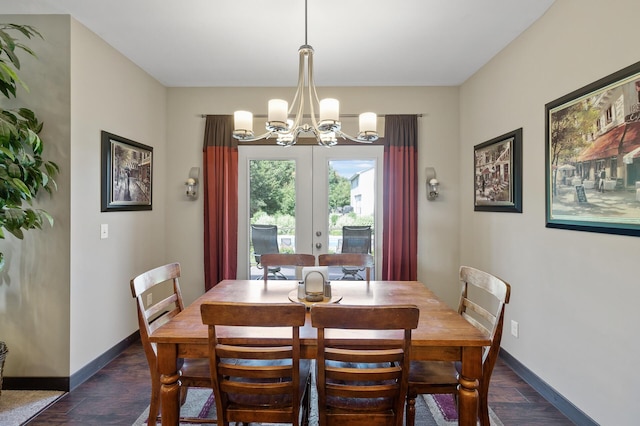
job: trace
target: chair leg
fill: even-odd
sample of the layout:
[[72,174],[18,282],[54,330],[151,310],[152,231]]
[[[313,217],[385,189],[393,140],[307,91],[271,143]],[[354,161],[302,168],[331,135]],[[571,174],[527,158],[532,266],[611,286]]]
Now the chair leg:
[[158,376],[152,373],[152,383],[151,396],[149,410],[148,422],[148,426],[155,426],[158,418],[160,406],[160,381]]
[[415,405],[417,394],[412,392],[407,394],[406,411],[406,426],[414,426],[415,422]]
[[180,406],[184,405],[184,404],[186,400],[188,391],[188,387],[186,386],[181,386],[180,389]]
[[479,394],[478,418],[481,426],[490,426],[490,422],[488,410],[488,393],[484,389],[480,389]]
[[302,403],[303,408],[302,419],[302,426],[309,426],[309,418],[311,410],[311,400],[310,396],[311,390],[311,378],[309,377],[306,384],[305,391],[305,395],[303,399],[303,405]]

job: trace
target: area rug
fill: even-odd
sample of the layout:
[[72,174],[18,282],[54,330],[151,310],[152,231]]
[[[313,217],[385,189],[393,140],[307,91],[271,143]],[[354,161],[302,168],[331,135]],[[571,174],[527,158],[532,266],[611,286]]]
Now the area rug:
[[[449,394],[437,394],[435,395],[420,395],[426,404],[429,413],[435,422],[436,425],[441,426],[458,425],[458,415],[453,395]],[[504,425],[489,406],[489,414],[490,424],[493,426],[502,426]],[[416,417],[418,417],[418,408],[416,408]],[[417,418],[416,420],[416,426],[418,423]]]
[[[416,426],[449,426],[458,424],[458,420],[452,395],[422,395],[416,399]],[[211,389],[190,389],[185,403],[181,408],[181,416],[188,417],[197,417],[203,419],[215,419],[215,404]],[[313,408],[317,406],[315,388],[312,388],[312,409],[309,422],[310,426],[318,426],[317,413]],[[147,422],[148,412],[148,407],[133,424],[133,426],[145,426]],[[503,424],[491,409],[489,409],[491,426],[503,426]],[[189,423],[180,423],[180,425],[186,425]]]
[[0,425],[7,426],[18,426],[22,425],[60,398],[65,393],[61,391],[41,391],[19,390],[3,390],[0,399]]

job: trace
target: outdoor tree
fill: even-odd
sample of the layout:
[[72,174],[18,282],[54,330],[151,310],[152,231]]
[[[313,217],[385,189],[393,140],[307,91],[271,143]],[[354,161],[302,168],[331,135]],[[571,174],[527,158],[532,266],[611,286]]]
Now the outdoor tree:
[[262,211],[270,215],[283,214],[295,216],[295,164],[291,161],[269,161],[263,160],[257,161],[250,161],[250,217],[253,217],[255,213]]
[[583,101],[575,104],[563,109],[553,112],[551,117],[550,138],[550,158],[552,170],[552,186],[554,195],[557,195],[557,169],[559,164],[573,161],[577,152],[580,152],[588,143],[585,136],[592,132],[599,113],[598,110],[593,107],[589,101]]
[[350,182],[347,178],[339,175],[335,169],[330,166],[329,169],[329,209],[334,210],[339,207],[342,207],[350,204],[350,193],[351,189]]

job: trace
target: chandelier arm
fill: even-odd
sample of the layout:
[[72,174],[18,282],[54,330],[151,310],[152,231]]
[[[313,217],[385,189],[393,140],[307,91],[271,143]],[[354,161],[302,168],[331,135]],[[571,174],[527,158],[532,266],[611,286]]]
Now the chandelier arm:
[[316,139],[318,145],[326,147],[330,147],[332,145],[330,145],[321,138],[321,133],[316,126],[310,129],[310,130],[314,135]]
[[300,71],[299,84],[297,90],[296,90],[297,110],[295,114],[294,122],[292,128],[297,130],[301,126],[304,114],[304,103],[305,99],[304,92],[304,80],[303,67]]
[[375,139],[369,140],[367,140],[355,138],[341,131],[337,131],[336,134],[337,137],[342,137],[343,139],[347,139],[355,142],[362,143],[370,144],[374,142]]
[[260,135],[251,137],[243,137],[242,139],[238,139],[242,142],[253,142],[258,141],[264,139],[268,139],[272,137],[276,137],[278,133],[271,132],[267,132]]
[[318,96],[314,79],[313,68],[313,55],[311,52],[311,55],[308,61],[309,71],[309,83],[310,93],[312,92],[314,97],[309,100],[311,101],[315,101],[316,104],[319,105],[320,101]]
[[[312,123],[313,128],[319,133],[318,122],[315,111],[314,104],[319,106],[319,102],[315,86],[313,75],[313,51],[309,51],[307,59],[307,73],[308,93],[310,112],[310,116]],[[316,136],[319,138],[319,135]]]
[[302,46],[299,51],[299,67],[297,87],[296,92],[292,101],[290,105],[288,113],[291,114],[294,109],[296,102],[299,102],[299,105],[303,104],[301,97],[304,87],[304,54]]

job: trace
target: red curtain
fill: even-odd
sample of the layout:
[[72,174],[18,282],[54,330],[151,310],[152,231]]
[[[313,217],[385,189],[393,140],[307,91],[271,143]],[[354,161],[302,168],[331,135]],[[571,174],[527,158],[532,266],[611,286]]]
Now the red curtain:
[[417,210],[418,192],[417,169],[417,115],[387,115],[385,123],[384,177],[383,224],[382,280],[417,280]]
[[233,125],[233,117],[228,115],[207,115],[206,120],[203,153],[204,160],[203,171],[204,217],[204,260],[205,292],[224,279],[235,279],[237,271],[237,239],[238,217],[238,153],[237,140],[232,137]]

